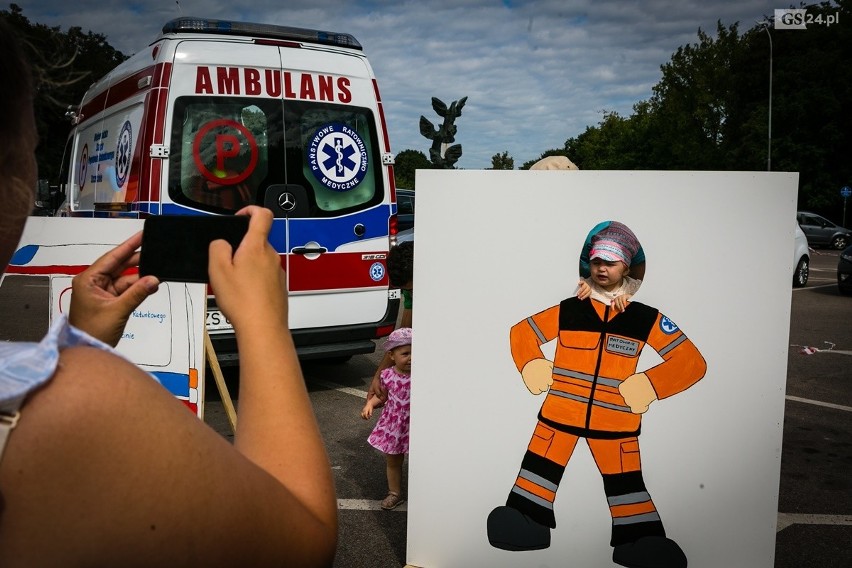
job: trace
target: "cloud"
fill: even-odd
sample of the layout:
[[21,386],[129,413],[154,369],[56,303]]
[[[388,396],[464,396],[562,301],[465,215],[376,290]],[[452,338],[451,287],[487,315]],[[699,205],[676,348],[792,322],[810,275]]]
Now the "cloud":
[[436,0],[432,1],[346,0],[289,0],[285,9],[279,1],[258,0],[243,7],[219,0],[196,0],[144,2],[29,0],[18,3],[31,21],[63,27],[77,26],[106,35],[110,45],[129,55],[153,41],[165,22],[182,14],[221,19],[237,19],[352,33],[363,45],[380,83],[394,153],[410,148],[427,153],[431,142],[419,134],[418,121],[422,114],[435,123],[439,118],[431,109],[431,97],[437,97],[447,103],[468,96],[462,116],[455,122],[464,152],[458,166],[470,169],[490,167],[492,155],[508,151],[518,166],[549,149],[557,148],[601,119],[604,109],[628,116],[636,102],[650,98],[652,86],[660,79],[660,68],[679,46],[697,42],[698,28],[714,33],[717,20],[728,26],[739,20],[744,31],[780,5],[777,1],[677,0],[596,1],[532,0]]

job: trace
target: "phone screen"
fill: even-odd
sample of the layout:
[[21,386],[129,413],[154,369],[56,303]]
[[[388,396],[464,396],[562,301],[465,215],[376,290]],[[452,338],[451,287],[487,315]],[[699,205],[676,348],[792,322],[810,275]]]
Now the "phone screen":
[[209,243],[220,238],[228,241],[235,251],[248,229],[249,217],[244,215],[236,216],[212,216],[164,215],[149,217],[145,219],[140,257],[139,272],[141,276],[154,275],[161,281],[194,282],[208,282]]

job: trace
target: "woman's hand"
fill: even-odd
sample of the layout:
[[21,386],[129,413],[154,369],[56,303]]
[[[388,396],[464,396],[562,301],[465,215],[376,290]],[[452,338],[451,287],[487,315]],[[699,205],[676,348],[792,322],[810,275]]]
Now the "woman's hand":
[[137,250],[141,244],[142,232],[139,232],[99,258],[88,268],[73,278],[69,317],[71,325],[114,347],[120,340],[130,314],[150,295],[157,291],[159,282],[155,276],[139,277],[137,272],[125,273],[130,269],[138,266],[139,256]]
[[248,231],[235,252],[226,240],[216,240],[210,244],[208,269],[211,286],[216,297],[217,305],[234,325],[234,329],[238,333],[249,325],[256,329],[263,328],[288,329],[288,312],[285,274],[281,266],[281,258],[268,241],[273,218],[271,210],[256,206],[248,206],[236,214],[251,216]]

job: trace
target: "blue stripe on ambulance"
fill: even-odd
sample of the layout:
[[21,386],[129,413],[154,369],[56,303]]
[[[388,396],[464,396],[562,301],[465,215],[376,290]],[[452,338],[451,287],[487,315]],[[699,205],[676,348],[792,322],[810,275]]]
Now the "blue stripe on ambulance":
[[189,376],[185,373],[181,373],[156,371],[149,372],[172,394],[176,396],[185,397],[189,397]]

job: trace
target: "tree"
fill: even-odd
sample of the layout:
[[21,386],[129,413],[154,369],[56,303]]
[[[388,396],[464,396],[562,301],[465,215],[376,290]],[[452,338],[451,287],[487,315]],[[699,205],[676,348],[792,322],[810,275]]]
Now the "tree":
[[508,151],[505,151],[501,154],[495,154],[492,158],[492,170],[514,170],[514,159],[508,155]]
[[[762,171],[767,169],[769,138],[769,89],[770,37],[772,42],[773,77],[771,149],[771,170],[799,172],[799,207],[814,210],[836,220],[841,218],[842,201],[838,188],[852,183],[852,162],[847,158],[852,141],[852,65],[852,0],[839,0],[801,7],[816,21],[804,31],[766,30],[761,23],[740,35],[737,24],[725,26],[718,22],[715,37],[699,29],[698,42],[678,48],[667,63],[661,66],[662,76],[649,100],[636,103],[629,118],[606,110],[601,121],[565,143],[563,148],[545,151],[542,156],[567,154],[581,169],[696,169]],[[830,15],[834,24],[821,25]],[[524,163],[523,170],[538,160]]]
[[716,39],[699,28],[698,43],[679,47],[673,55],[670,62],[661,66],[662,78],[654,88],[650,103],[654,113],[660,117],[657,144],[666,144],[670,158],[667,169],[725,169],[725,146],[730,142],[727,135],[730,128],[728,121],[735,100],[737,73],[731,71],[738,69],[742,44],[739,39],[737,23],[726,28],[718,21]]
[[108,44],[104,35],[83,31],[78,27],[73,27],[63,33],[60,28],[30,22],[24,15],[20,6],[11,3],[9,11],[0,11],[0,15],[22,38],[30,60],[37,89],[34,105],[39,141],[37,157],[39,176],[54,182],[58,180],[67,138],[72,126],[65,114],[69,106],[78,105],[89,86],[127,58]]
[[395,182],[397,187],[415,189],[415,173],[417,169],[432,169],[433,165],[428,159],[423,152],[416,150],[408,149],[400,152],[395,156],[394,173]]

